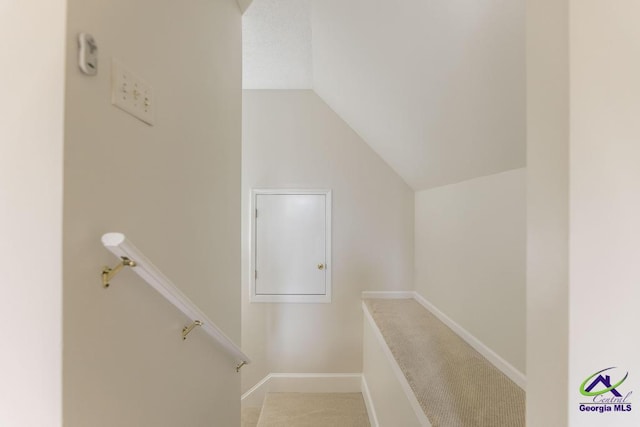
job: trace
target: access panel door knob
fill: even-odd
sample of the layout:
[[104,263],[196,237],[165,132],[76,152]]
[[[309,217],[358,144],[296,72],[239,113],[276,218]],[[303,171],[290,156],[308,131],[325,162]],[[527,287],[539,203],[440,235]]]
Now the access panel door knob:
[[324,270],[325,266],[325,265],[321,263],[317,265],[317,268],[320,270]]

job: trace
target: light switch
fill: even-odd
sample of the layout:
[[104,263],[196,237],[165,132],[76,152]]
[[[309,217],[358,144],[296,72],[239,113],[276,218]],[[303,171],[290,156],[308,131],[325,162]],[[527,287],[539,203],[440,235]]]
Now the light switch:
[[154,102],[152,89],[147,83],[127,69],[121,64],[115,60],[112,60],[112,104],[116,106],[151,126],[154,124]]

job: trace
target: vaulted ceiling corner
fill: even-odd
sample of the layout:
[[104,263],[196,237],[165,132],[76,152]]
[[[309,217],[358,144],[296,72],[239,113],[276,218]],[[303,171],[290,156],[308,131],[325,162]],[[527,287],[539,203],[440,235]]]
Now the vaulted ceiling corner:
[[454,2],[447,0],[379,0],[374,4],[366,0],[256,0],[244,17],[244,87],[259,89],[312,89],[335,111],[416,191],[461,181],[525,166],[525,0],[465,0]]

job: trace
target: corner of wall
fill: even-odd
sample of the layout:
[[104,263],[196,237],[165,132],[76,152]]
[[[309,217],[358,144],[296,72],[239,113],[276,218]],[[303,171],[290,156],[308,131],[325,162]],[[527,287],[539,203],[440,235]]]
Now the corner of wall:
[[[228,354],[205,334],[196,332],[183,342],[179,337],[187,319],[132,272],[124,271],[107,291],[97,280],[101,265],[113,265],[113,257],[100,243],[101,234],[112,231],[124,232],[150,260],[230,338],[237,342],[240,336],[240,247],[241,85],[241,18],[236,0],[202,1],[188,3],[115,0],[68,0],[64,168],[64,380],[63,397],[65,424],[101,426],[126,425],[240,425],[240,379]],[[153,127],[111,105],[111,60],[116,59],[151,86],[156,107]],[[98,45],[99,61],[96,76],[83,75],[77,67],[76,38],[79,31],[92,33]]]
[[415,198],[415,291],[422,297],[521,372],[525,372],[526,335],[526,170],[521,168],[462,182],[417,192]]
[[[243,246],[243,343],[249,354],[263,360],[243,373],[243,390],[247,390],[271,372],[360,372],[362,368],[362,336],[360,304],[360,291],[377,290],[409,289],[413,284],[413,253],[414,199],[413,190],[332,110],[311,90],[244,90],[243,121]],[[332,303],[302,307],[298,304],[251,304],[248,298],[250,222],[248,204],[251,188],[331,188],[333,197],[332,278],[334,292]],[[298,325],[314,324],[317,328],[313,342],[309,342],[307,331]],[[278,343],[293,343],[285,348]]]

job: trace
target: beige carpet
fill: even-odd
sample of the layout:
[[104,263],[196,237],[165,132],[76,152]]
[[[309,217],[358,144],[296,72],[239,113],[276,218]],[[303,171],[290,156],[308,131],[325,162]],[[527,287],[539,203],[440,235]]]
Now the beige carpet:
[[241,412],[241,427],[257,427],[257,423],[261,412],[261,408],[243,408]]
[[438,319],[413,299],[397,300],[372,299],[365,301],[367,306],[425,413],[434,427],[517,427],[525,425],[525,394],[520,388]]
[[267,393],[257,427],[366,427],[370,426],[363,398],[361,393]]

